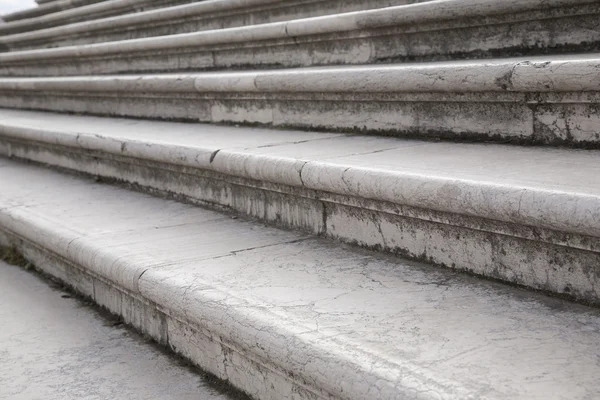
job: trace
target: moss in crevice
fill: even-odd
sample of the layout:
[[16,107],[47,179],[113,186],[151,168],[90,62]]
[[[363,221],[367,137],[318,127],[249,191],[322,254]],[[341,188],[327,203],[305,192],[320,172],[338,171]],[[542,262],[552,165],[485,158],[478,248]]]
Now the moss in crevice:
[[0,260],[5,262],[9,264],[15,265],[27,269],[32,269],[33,266],[23,255],[15,246],[0,246]]

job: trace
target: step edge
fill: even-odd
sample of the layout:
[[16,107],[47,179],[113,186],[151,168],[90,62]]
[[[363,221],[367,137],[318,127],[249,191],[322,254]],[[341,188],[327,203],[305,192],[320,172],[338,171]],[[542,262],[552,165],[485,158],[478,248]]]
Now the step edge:
[[[66,19],[80,17],[87,15],[91,12],[104,11],[113,9],[117,6],[124,8],[137,5],[139,3],[145,3],[157,1],[158,0],[108,0],[96,3],[78,6],[74,8],[65,9],[53,13],[25,19],[12,21],[0,26],[0,34],[8,29],[9,33],[13,28],[20,29],[28,27],[34,27],[42,23],[53,22],[57,22]],[[76,3],[76,0],[59,0],[66,4]],[[51,6],[51,4],[44,4],[43,7]]]
[[[114,155],[131,157],[159,163],[172,164],[234,176],[366,199],[375,200],[451,213],[591,236],[600,238],[600,197],[589,194],[481,182],[390,171],[333,164],[306,159],[297,159],[247,153],[236,150],[221,149],[217,146],[212,148],[190,147],[167,144],[156,141],[138,141],[115,137],[106,138],[88,134],[56,132],[26,127],[21,127],[0,123],[1,136],[10,138],[102,152]],[[440,197],[439,192],[449,187],[457,189],[463,197],[461,201]],[[518,206],[517,214],[508,214],[505,203],[510,204],[513,211]],[[501,199],[492,205],[482,199]],[[570,206],[569,212],[564,211],[565,203]]]
[[44,59],[95,56],[105,56],[124,52],[129,53],[137,51],[157,51],[177,47],[199,46],[305,36],[349,31],[361,29],[375,29],[379,27],[435,21],[453,20],[458,15],[471,17],[497,15],[507,13],[532,11],[530,10],[593,3],[593,0],[522,0],[517,3],[499,2],[495,0],[476,0],[467,4],[460,0],[433,1],[362,11],[358,11],[249,26],[205,31],[93,44],[68,46],[50,49],[24,50],[0,54],[0,62],[5,63]]
[[[68,77],[0,77],[0,90],[32,92],[49,91],[79,92],[148,93],[322,93],[326,94],[349,93],[357,95],[375,93],[508,93],[516,94],[577,92],[592,93],[600,91],[600,79],[589,79],[600,75],[600,52],[584,56],[554,57],[539,57],[502,60],[487,60],[468,62],[443,62],[403,65],[350,66],[317,68],[307,67],[292,69],[248,71],[242,72],[214,72],[194,73],[72,76]],[[537,105],[541,101],[522,99],[516,102],[531,102]]]
[[[457,383],[446,381],[439,382],[427,375],[427,371],[415,365],[407,365],[405,369],[390,376],[390,370],[373,368],[374,362],[362,352],[354,355],[364,359],[364,363],[359,363],[347,356],[348,348],[339,348],[325,336],[321,337],[311,332],[297,334],[297,325],[288,320],[286,326],[277,325],[278,316],[249,315],[244,307],[234,310],[232,305],[219,305],[219,309],[207,317],[218,327],[223,315],[235,314],[236,318],[230,317],[230,323],[210,332],[242,348],[248,347],[231,335],[232,328],[243,332],[244,328],[253,327],[254,333],[246,336],[247,341],[253,342],[264,328],[278,334],[277,339],[267,345],[279,350],[288,339],[294,339],[305,352],[296,360],[287,359],[288,365],[274,364],[280,370],[275,372],[298,385],[323,398],[358,399],[368,398],[375,389],[383,398],[396,398],[398,389],[404,397],[426,400],[448,398],[476,399],[475,395]],[[121,264],[118,273],[110,271],[100,264],[106,260],[84,264],[81,260],[96,260],[96,255],[104,250],[90,242],[62,227],[56,230],[57,221],[49,221],[45,224],[39,224],[40,215],[18,207],[0,208],[0,229],[18,238],[31,242],[50,254],[56,254],[88,275],[101,278],[119,292],[135,296],[150,304],[155,305],[174,318],[183,318],[186,325],[191,326],[206,325],[206,315],[193,317],[177,308],[178,300],[176,296],[181,294],[181,286],[159,283],[161,277],[170,277],[154,272],[145,265],[136,265],[135,261]],[[328,375],[331,371],[330,357],[341,359],[337,364],[339,371],[335,376],[342,382],[327,382],[316,369],[305,376],[297,371],[302,371],[302,359],[321,362],[329,366]],[[350,383],[370,381],[368,385],[357,388],[353,394],[340,385],[344,380]],[[253,361],[269,359],[269,352],[265,350],[265,354],[254,353],[241,356]],[[201,291],[199,299],[214,303],[215,298],[210,297],[208,291]],[[76,250],[80,255],[74,258],[73,253],[69,248],[74,240],[80,240]],[[138,279],[130,282],[133,286],[128,285],[122,278],[128,275]],[[400,385],[388,386],[397,379],[401,380]],[[314,341],[323,341],[319,347],[315,346]],[[383,381],[385,390],[377,387]],[[152,290],[161,284],[160,290]],[[143,269],[148,272],[140,274]]]
[[[130,28],[132,23],[146,24],[168,19],[173,18],[191,17],[190,13],[194,12],[198,14],[197,16],[226,10],[239,11],[239,9],[255,5],[270,4],[277,3],[278,0],[249,0],[242,2],[238,0],[226,0],[219,3],[213,2],[204,2],[184,4],[145,11],[133,14],[120,15],[102,18],[89,21],[78,22],[66,25],[51,27],[33,31],[11,34],[0,37],[0,44],[10,45],[31,40],[44,39],[85,32],[100,31],[116,28],[121,28],[126,26]],[[220,3],[233,3],[229,6],[224,6]]]

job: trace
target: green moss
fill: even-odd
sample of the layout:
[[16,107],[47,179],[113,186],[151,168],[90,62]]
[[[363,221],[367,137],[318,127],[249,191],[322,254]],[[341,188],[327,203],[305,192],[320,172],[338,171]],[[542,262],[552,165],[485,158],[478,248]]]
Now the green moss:
[[32,265],[23,255],[17,248],[13,246],[9,247],[0,246],[0,260],[10,264],[22,267],[26,269],[32,268]]

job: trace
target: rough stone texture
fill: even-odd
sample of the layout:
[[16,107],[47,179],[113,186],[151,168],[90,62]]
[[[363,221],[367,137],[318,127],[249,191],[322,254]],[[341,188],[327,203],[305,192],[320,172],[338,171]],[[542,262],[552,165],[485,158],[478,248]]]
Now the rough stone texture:
[[525,0],[513,1],[481,0],[473,1],[451,0],[437,1],[300,20],[211,31],[53,49],[22,51],[0,54],[0,75],[13,76],[46,76],[79,75],[142,72],[170,72],[191,70],[254,67],[292,67],[337,64],[358,64],[395,61],[436,60],[528,55],[547,52],[600,51],[600,31],[597,22],[600,17],[600,2],[587,0]]
[[[59,7],[64,10],[36,17],[19,20],[0,25],[0,34],[5,35],[37,30],[62,25],[129,13],[142,11],[150,9],[189,3],[193,2],[198,0],[113,0],[97,2],[94,4],[89,4],[92,0],[58,0],[56,4],[52,3],[44,5],[38,8]],[[73,8],[74,5],[78,5],[77,7]]]
[[431,267],[337,246],[289,232],[280,231],[205,210],[1,160],[0,222],[2,243],[15,245],[40,267],[55,275],[55,264],[67,272],[59,277],[68,283],[80,275],[86,276],[94,290],[82,290],[146,332],[218,375],[260,399],[391,399],[408,398],[431,399],[588,399],[600,396],[597,376],[600,371],[598,347],[600,320],[599,311]]
[[100,19],[0,37],[0,46],[7,50],[28,49],[105,42],[156,36],[177,34],[260,24],[314,16],[392,6],[422,1],[421,0],[296,0],[283,2],[278,0],[223,0],[217,1],[201,2]]
[[599,122],[600,57],[597,53],[584,56],[572,56],[462,61],[395,65],[331,67],[263,71],[183,74],[42,78],[0,78],[0,106],[7,107],[105,115],[165,119],[180,119],[205,122],[249,123],[283,127],[353,132],[365,132],[408,137],[507,141],[559,145],[598,147],[600,142]]
[[600,185],[596,151],[439,143],[302,132],[219,127],[203,125],[79,117],[4,110],[0,114],[0,153],[11,156],[132,183],[146,190],[202,204],[230,209],[281,226],[290,227],[475,273],[569,296],[594,303],[600,302],[600,224]]
[[[243,399],[242,395],[230,396],[221,394],[207,383],[205,378],[153,347],[141,337],[130,330],[118,325],[118,319],[101,316],[60,290],[53,289],[37,277],[16,267],[0,262],[0,317],[2,324],[0,335],[0,398],[14,400],[76,400],[84,398],[88,400],[144,400],[153,399],[176,400],[214,400]],[[102,293],[111,293],[96,280],[97,290],[96,300],[102,304]],[[108,299],[114,302],[117,298],[114,289]],[[74,274],[67,279],[77,286]]]

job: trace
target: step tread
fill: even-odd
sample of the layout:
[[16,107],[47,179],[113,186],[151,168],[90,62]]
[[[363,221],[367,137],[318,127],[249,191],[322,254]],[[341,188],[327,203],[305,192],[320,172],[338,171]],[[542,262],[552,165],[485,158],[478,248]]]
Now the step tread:
[[225,215],[2,159],[0,163],[0,226],[53,251],[126,290],[134,292],[174,314],[236,341],[256,356],[267,358],[280,368],[333,395],[348,398],[396,398],[403,395],[418,398],[527,398],[592,398],[598,396],[600,314],[597,310],[436,268],[350,248],[295,233],[273,229]]
[[[595,79],[599,73],[600,53],[501,58],[476,60],[462,60],[369,65],[319,66],[292,68],[168,73],[147,73],[100,75],[20,77],[0,77],[0,89],[33,91],[40,90],[139,92],[217,92],[309,93],[313,92],[334,93],[351,93],[357,96],[373,93],[447,93],[449,97],[457,93],[497,92],[515,95],[528,92],[543,93],[580,92],[593,94],[600,89],[600,80]],[[31,50],[27,55],[16,52],[0,53],[0,62],[25,55],[33,60],[41,50]],[[518,100],[536,104],[541,102],[539,98],[524,98]]]
[[[257,40],[277,39],[343,32],[356,30],[384,28],[396,25],[420,24],[435,21],[455,20],[457,14],[463,18],[472,17],[492,16],[518,12],[530,12],[537,9],[560,7],[570,3],[574,6],[593,2],[593,0],[525,0],[509,2],[499,2],[492,0],[476,0],[466,3],[461,0],[447,0],[443,1],[421,1],[416,3],[312,17],[237,27],[210,30],[136,39],[129,39],[113,42],[68,46],[52,49],[38,50],[40,55],[54,55],[79,57],[94,54],[109,54],[124,51],[144,51],[215,44],[219,43],[224,44]],[[14,52],[25,55],[34,50],[25,50]],[[208,6],[219,7],[217,2]],[[67,24],[63,30],[71,29]]]
[[[89,21],[72,23],[54,27],[30,31],[23,33],[11,34],[0,37],[0,43],[18,43],[24,41],[36,39],[45,39],[83,33],[87,34],[109,30],[130,29],[152,23],[163,24],[167,22],[174,23],[184,18],[189,19],[201,17],[211,18],[214,12],[239,13],[240,10],[283,7],[280,1],[268,0],[256,0],[241,2],[234,0],[221,0],[208,2],[199,2],[159,8],[134,13],[101,18]],[[382,0],[380,4],[376,4],[379,8],[396,6],[405,2],[409,3],[413,0]],[[306,4],[306,0],[295,5],[299,8]],[[343,7],[337,12],[350,12],[355,10],[347,11]],[[364,6],[366,11],[375,7]],[[233,26],[224,26],[225,30]],[[311,18],[305,16],[300,18]],[[183,33],[176,30],[177,33]]]
[[126,119],[68,115],[53,113],[0,109],[0,125],[3,136],[87,149],[167,163],[172,163],[265,181],[428,208],[597,236],[600,231],[600,152],[595,150],[438,142],[339,134]]
[[135,142],[143,142],[194,148],[199,151],[234,150],[257,155],[268,155],[361,168],[365,167],[393,171],[404,171],[420,175],[427,175],[543,189],[565,191],[600,196],[600,155],[600,151],[563,148],[535,147],[522,147],[493,144],[440,142],[331,133],[268,129],[249,127],[125,119],[4,109],[0,109],[0,126],[17,126],[69,134],[80,139],[85,135]]
[[[91,14],[96,13],[109,12],[115,9],[121,8],[129,12],[133,11],[132,7],[144,5],[149,0],[106,0],[94,3],[86,4],[73,4],[74,2],[70,0],[64,1],[57,1],[55,5],[61,5],[64,9],[51,13],[33,17],[9,22],[0,27],[0,32],[6,32],[11,33],[33,31],[42,29],[42,27],[59,25],[63,22],[79,18],[85,18]],[[39,6],[45,8],[54,6],[49,4],[44,4]],[[64,5],[59,4],[64,2]]]

